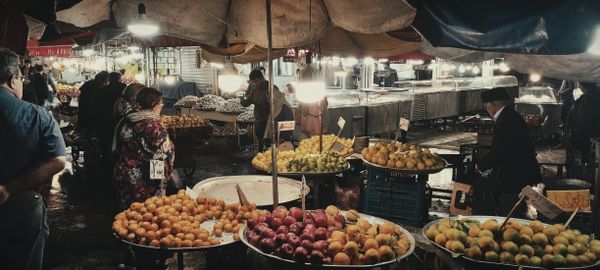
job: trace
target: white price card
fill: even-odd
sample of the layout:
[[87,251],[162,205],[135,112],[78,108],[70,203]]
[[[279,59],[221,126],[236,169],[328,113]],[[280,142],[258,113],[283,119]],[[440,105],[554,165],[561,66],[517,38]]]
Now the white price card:
[[280,121],[282,122],[278,122],[278,131],[293,131],[295,127],[295,121]]
[[346,122],[344,118],[340,116],[337,123],[340,129],[341,131],[345,125]]
[[332,149],[336,151],[337,152],[341,152],[345,147],[345,145],[337,141],[336,140],[332,146]]
[[554,219],[564,212],[558,205],[557,205],[541,194],[533,190],[531,186],[527,186],[522,189],[521,195],[526,197],[526,201],[534,207],[538,211],[542,213],[542,214],[550,219]]
[[399,127],[399,129],[406,131],[408,131],[409,126],[410,122],[408,119],[404,118],[400,118]]
[[150,179],[163,179],[164,177],[164,161],[160,160],[150,160]]

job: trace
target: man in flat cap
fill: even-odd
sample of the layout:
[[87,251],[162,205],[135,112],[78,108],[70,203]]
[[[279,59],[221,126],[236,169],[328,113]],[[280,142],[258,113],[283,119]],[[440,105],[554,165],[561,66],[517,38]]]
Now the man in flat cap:
[[[482,92],[481,96],[485,109],[495,121],[492,137],[491,149],[489,154],[480,159],[477,165],[478,169],[482,171],[492,169],[494,181],[492,190],[494,191],[496,214],[506,216],[519,199],[518,195],[523,187],[541,182],[540,168],[536,158],[536,153],[533,145],[530,140],[527,126],[522,116],[515,111],[512,103],[512,99],[505,88],[496,88]],[[522,204],[516,213],[517,216],[523,216],[526,204]]]

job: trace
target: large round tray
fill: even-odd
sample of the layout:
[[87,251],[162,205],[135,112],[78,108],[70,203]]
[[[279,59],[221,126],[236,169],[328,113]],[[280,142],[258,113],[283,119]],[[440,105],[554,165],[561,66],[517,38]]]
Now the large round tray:
[[230,115],[238,115],[244,112],[245,111],[217,111],[217,112]]
[[[244,175],[240,176],[227,176],[210,178],[200,182],[193,187],[193,191],[197,194],[205,194],[220,199],[224,200],[228,205],[239,201],[235,186],[239,184],[249,202],[254,203],[259,207],[273,205],[272,196],[265,196],[265,194],[272,194],[272,177],[263,175]],[[301,198],[301,182],[288,178],[278,177],[278,183],[279,203],[285,203],[297,200]],[[305,195],[309,193],[310,189],[305,186]]]
[[[188,252],[200,250],[216,248],[232,244],[238,241],[233,239],[233,233],[229,233],[223,232],[222,237],[211,236],[215,239],[221,240],[220,244],[216,245],[197,247],[181,247],[177,248],[165,247],[157,247],[139,244],[128,241],[120,237],[113,232],[113,235],[118,239],[126,244],[134,247],[152,250],[170,251],[177,252]],[[211,220],[207,220],[200,224],[200,227],[206,229],[212,234],[214,226],[218,220],[216,218]],[[245,228],[245,225],[242,227]]]
[[[483,269],[486,266],[499,266],[507,268],[512,268],[516,269],[520,267],[524,269],[547,269],[543,267],[527,266],[521,266],[514,264],[508,264],[493,262],[475,260],[461,254],[461,257],[467,261],[477,264],[480,264]],[[489,219],[494,219],[501,223],[505,221],[505,217],[493,216],[464,216],[460,217],[452,217],[448,219],[455,220],[460,220],[467,219],[479,221],[481,223]],[[422,236],[426,239],[432,244],[436,246],[449,254],[453,254],[453,252],[438,244],[431,240],[426,237],[426,231],[432,226],[438,223],[441,220],[435,220],[425,225],[421,230]],[[574,270],[593,269],[597,269],[600,265],[600,259],[593,264],[586,266],[579,267],[575,267],[553,268],[556,270]],[[514,220],[524,224],[528,224],[532,221],[523,219],[511,218],[511,220]],[[548,223],[543,225],[548,226]]]
[[[378,267],[380,267],[391,264],[395,262],[398,262],[409,256],[414,252],[416,243],[413,236],[404,228],[400,227],[403,234],[407,235],[410,241],[410,247],[408,251],[404,254],[396,259],[385,262],[381,262],[377,264],[373,265],[322,265],[322,268],[327,268],[344,269],[351,268],[358,269],[356,268],[368,269]],[[294,261],[282,258],[271,254],[267,254],[263,252],[259,249],[250,244],[245,235],[246,225],[244,225],[239,232],[240,240],[246,245],[258,253],[269,258],[279,261],[291,264],[300,264]],[[360,218],[368,220],[371,223],[382,224],[387,220],[372,216],[360,213]],[[309,263],[305,263],[305,266],[309,267],[312,265]],[[341,210],[341,213],[345,215],[346,211]]]
[[391,168],[370,162],[362,158],[363,162],[369,166],[378,168],[385,169],[398,172],[398,173],[409,174],[419,175],[428,174],[432,174],[437,173],[443,170],[448,166],[448,162],[445,159],[441,158],[444,163],[444,166],[440,168],[432,169],[421,170],[415,169],[403,169]]

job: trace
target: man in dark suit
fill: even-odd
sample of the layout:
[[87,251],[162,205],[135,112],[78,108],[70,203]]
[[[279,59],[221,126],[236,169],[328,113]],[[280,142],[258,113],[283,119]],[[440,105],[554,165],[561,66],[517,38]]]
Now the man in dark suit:
[[34,70],[35,72],[30,79],[31,81],[29,87],[31,87],[36,98],[36,104],[43,107],[44,106],[49,95],[49,90],[47,80],[43,74],[43,65],[35,65]]
[[[481,96],[485,109],[495,121],[490,152],[479,161],[477,165],[478,169],[483,171],[492,169],[494,181],[493,185],[495,212],[499,215],[507,215],[519,199],[518,195],[523,187],[541,182],[540,168],[536,158],[536,153],[533,145],[530,140],[527,126],[522,116],[515,111],[512,103],[512,99],[505,88],[496,88],[482,92]],[[525,209],[525,204],[521,204],[521,208],[517,211],[517,216],[522,215]]]

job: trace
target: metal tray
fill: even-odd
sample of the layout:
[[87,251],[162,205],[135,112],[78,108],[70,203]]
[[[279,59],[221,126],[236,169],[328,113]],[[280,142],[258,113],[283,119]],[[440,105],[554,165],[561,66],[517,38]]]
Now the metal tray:
[[[200,247],[181,247],[177,248],[165,247],[158,247],[143,245],[125,240],[113,232],[113,235],[118,239],[128,245],[143,249],[178,252],[187,252],[217,248],[229,245],[239,241],[233,239],[233,233],[229,233],[223,232],[222,237],[211,237],[215,239],[221,240],[221,243],[217,245],[206,246]],[[212,234],[214,226],[218,220],[216,218],[211,220],[207,220],[200,224],[200,227],[206,229]],[[240,230],[246,227],[245,224]]]
[[[355,269],[369,269],[377,267],[380,267],[392,264],[396,262],[399,262],[409,256],[414,252],[416,243],[413,236],[404,228],[400,227],[402,233],[408,236],[411,245],[409,249],[406,253],[399,257],[394,260],[383,262],[373,265],[320,265],[318,266],[327,269],[346,269],[350,268]],[[260,250],[249,243],[245,236],[246,224],[239,231],[240,240],[246,245],[258,253],[269,258],[279,261],[291,264],[300,264],[294,261],[286,259],[270,254],[265,253]],[[383,224],[383,222],[387,220],[372,216],[366,214],[360,213],[360,218],[368,220],[370,223]],[[312,265],[309,263],[304,263],[305,266],[309,267]],[[346,211],[341,210],[340,212],[345,215]]]
[[443,170],[448,166],[448,162],[445,159],[441,158],[444,163],[444,166],[440,168],[434,169],[419,170],[417,169],[403,169],[391,168],[372,163],[368,161],[363,158],[363,162],[369,166],[398,172],[399,173],[408,174],[419,175],[428,174],[432,174],[437,173]]
[[217,112],[230,115],[238,115],[244,112],[245,111],[218,111],[217,109],[216,113]]
[[[461,254],[461,257],[467,261],[477,264],[481,264],[482,268],[487,265],[507,267],[515,268],[516,269],[520,268],[527,269],[538,269],[542,270],[547,268],[542,267],[526,266],[521,266],[514,264],[509,264],[493,262],[475,260]],[[479,221],[481,223],[489,219],[494,219],[501,223],[505,221],[505,217],[493,216],[462,216],[460,217],[450,217],[449,220],[460,220],[467,219]],[[422,228],[421,233],[424,238],[432,244],[443,250],[445,252],[449,254],[457,254],[432,241],[426,237],[426,231],[432,226],[438,223],[442,219],[431,222],[427,224]],[[577,267],[573,267],[553,268],[556,270],[576,270],[593,269],[597,269],[600,265],[600,259],[593,264],[586,266]],[[525,224],[531,223],[531,220],[527,220],[515,218],[510,219]],[[545,226],[549,226],[548,224],[544,224]]]
[[[272,193],[272,177],[263,175],[243,175],[239,176],[228,176],[209,178],[198,183],[192,188],[197,195],[204,194],[223,200],[228,204],[239,202],[235,185],[239,184],[249,202],[254,203],[259,207],[272,205],[272,196],[264,196]],[[300,199],[301,195],[301,182],[288,178],[278,177],[279,199],[279,203],[286,203]],[[305,195],[310,192],[309,187],[305,187]]]
[[[343,170],[331,172],[279,172],[276,174],[283,176],[320,176],[333,175],[345,172],[349,170],[350,166],[348,162],[346,162],[346,164],[347,168]],[[252,166],[256,169],[262,172],[268,174],[272,174],[259,168]]]

